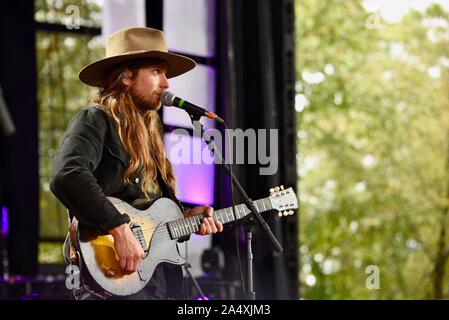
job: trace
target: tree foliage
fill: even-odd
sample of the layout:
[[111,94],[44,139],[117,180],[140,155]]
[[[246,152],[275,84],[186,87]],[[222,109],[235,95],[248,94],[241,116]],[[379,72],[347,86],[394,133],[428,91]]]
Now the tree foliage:
[[[302,0],[296,2],[297,32],[297,100],[299,184],[301,206],[300,221],[301,295],[307,299],[409,299],[448,298],[449,292],[446,261],[449,255],[446,231],[447,222],[449,158],[448,86],[449,74],[449,14],[436,4],[428,7],[425,12],[411,11],[398,23],[387,23],[376,13],[367,12],[359,0]],[[379,267],[380,289],[370,289],[366,286],[369,275],[365,271],[370,264]]]

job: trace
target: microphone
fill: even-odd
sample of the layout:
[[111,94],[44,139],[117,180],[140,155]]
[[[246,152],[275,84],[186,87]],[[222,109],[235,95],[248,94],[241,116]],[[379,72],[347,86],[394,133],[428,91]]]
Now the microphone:
[[186,111],[190,114],[197,116],[205,116],[216,121],[220,123],[224,123],[224,120],[218,116],[214,113],[207,110],[201,107],[195,105],[176,96],[172,93],[168,91],[164,91],[161,96],[161,101],[163,105],[168,106],[172,106],[177,107]]

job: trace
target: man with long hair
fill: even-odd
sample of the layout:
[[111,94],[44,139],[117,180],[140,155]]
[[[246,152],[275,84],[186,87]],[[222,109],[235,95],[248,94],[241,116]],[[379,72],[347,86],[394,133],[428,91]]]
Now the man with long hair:
[[[172,166],[167,158],[162,138],[162,127],[157,111],[161,106],[161,93],[169,87],[167,78],[177,76],[194,68],[196,63],[189,58],[168,52],[164,36],[161,31],[149,28],[127,28],[116,32],[108,37],[105,58],[90,64],[81,70],[79,77],[81,81],[89,85],[99,87],[99,94],[90,106],[77,113],[70,123],[54,160],[54,170],[50,185],[52,191],[68,210],[71,224],[76,221],[79,231],[86,230],[98,235],[111,235],[123,274],[132,274],[137,271],[145,252],[129,227],[130,217],[126,214],[121,214],[106,196],[118,198],[139,209],[147,208],[158,197],[169,197],[180,205],[175,196],[176,182]],[[182,274],[180,268],[175,266],[159,265],[145,288],[138,293],[126,298],[151,299],[182,298]],[[212,220],[213,209],[206,205],[182,211],[185,217],[204,214],[198,234],[205,235],[223,231],[222,223]],[[96,298],[92,292],[74,290],[75,299]]]

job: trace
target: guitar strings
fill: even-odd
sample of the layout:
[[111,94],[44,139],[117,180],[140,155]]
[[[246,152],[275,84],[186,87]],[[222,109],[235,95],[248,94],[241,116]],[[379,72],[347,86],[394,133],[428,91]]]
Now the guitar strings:
[[[172,240],[176,240],[171,238],[170,233],[168,229],[168,227],[165,222],[163,225],[155,227],[156,228],[149,227],[151,228],[142,228],[142,232],[144,233],[150,231],[155,230],[152,237],[151,236],[151,241],[158,240],[167,240],[171,239]],[[199,225],[197,230],[191,233],[193,233],[199,231]],[[148,241],[148,238],[144,240]],[[145,233],[144,236],[145,238]]]
[[[141,230],[145,237],[145,232],[150,232],[154,230],[155,230],[151,238],[150,242],[156,240],[173,240],[181,238],[199,231],[200,229],[200,225],[196,225],[196,230],[192,232],[189,229],[192,227],[188,228],[186,225],[185,227],[180,229],[182,231],[183,235],[174,239],[170,236],[170,234],[167,223],[165,223],[161,225],[157,225],[156,227],[147,227],[141,228]],[[146,243],[150,240],[145,238]],[[187,235],[184,231],[188,231]]]
[[[167,222],[162,225],[157,225],[154,227],[141,227],[142,234],[143,232],[145,237],[145,232],[151,232],[155,230],[151,238],[150,242],[156,240],[173,240],[181,238],[192,234],[200,231],[200,225],[196,224],[196,221],[192,219],[196,228],[196,230],[192,232],[189,230],[192,228],[192,224],[184,225],[182,222],[183,227],[176,227],[182,234],[181,236],[174,239],[170,236],[169,228]],[[219,213],[221,217],[215,221],[219,221],[225,223],[234,221],[234,219],[225,221],[224,217],[228,217],[227,212]],[[217,213],[222,210],[217,210],[216,215]],[[148,239],[145,238],[145,241],[148,242]],[[189,233],[185,233],[186,230]],[[186,218],[188,219],[192,217]],[[177,220],[173,220],[172,222]]]
[[[160,237],[164,237],[167,239],[172,239],[170,236],[170,232],[169,232],[167,223],[162,224],[164,225],[153,227],[141,227],[141,229],[143,233],[148,232],[155,230],[153,237],[152,235],[152,240],[157,239],[161,240],[163,238]],[[178,230],[182,232],[183,235],[177,238],[181,238],[183,237],[197,232],[200,231],[200,224],[195,223],[194,226],[195,226],[195,230],[193,232],[189,230],[192,229],[192,224],[184,225],[181,227],[178,226]],[[219,219],[215,220],[220,222],[225,223],[233,221],[233,220],[226,221],[225,222],[223,218]],[[165,234],[161,235],[157,234],[159,230]],[[185,232],[186,231],[189,233],[185,234]]]
[[[181,227],[177,225],[178,233],[182,232],[182,235],[173,239],[170,235],[169,228],[167,222],[162,225],[157,225],[154,227],[140,227],[143,234],[145,242],[151,242],[156,240],[160,241],[161,240],[173,240],[181,238],[190,235],[199,231],[201,226],[195,223],[194,224],[196,230],[192,232],[190,230],[193,224],[184,225],[186,224],[181,223]],[[225,209],[216,210],[215,214],[220,214],[221,218],[216,220],[225,223],[233,221],[235,220],[233,219],[225,221],[224,217],[228,217],[227,213],[226,213]],[[149,232],[153,232],[151,239],[146,239],[145,234]],[[243,208],[243,218],[245,215],[245,211]],[[197,221],[191,219],[195,222]],[[186,218],[188,219],[192,217]]]

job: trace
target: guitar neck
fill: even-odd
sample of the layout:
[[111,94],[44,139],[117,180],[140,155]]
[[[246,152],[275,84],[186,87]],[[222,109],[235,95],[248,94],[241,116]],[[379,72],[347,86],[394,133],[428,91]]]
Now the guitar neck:
[[[168,222],[167,225],[169,229],[170,234],[173,239],[181,238],[187,236],[200,230],[201,221],[204,216],[202,215],[197,215],[187,218],[180,219]],[[224,224],[238,220],[242,219],[246,216],[251,212],[248,207],[244,204],[240,204],[235,206],[234,207],[235,218],[232,211],[232,207],[225,208],[223,209],[215,210],[213,215],[214,219]],[[269,198],[265,198],[254,201],[254,204],[258,212],[260,213],[273,209]]]

